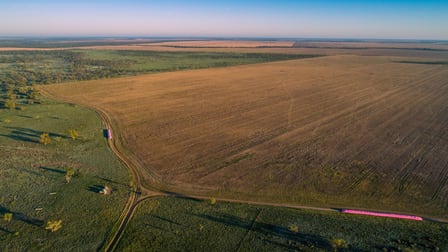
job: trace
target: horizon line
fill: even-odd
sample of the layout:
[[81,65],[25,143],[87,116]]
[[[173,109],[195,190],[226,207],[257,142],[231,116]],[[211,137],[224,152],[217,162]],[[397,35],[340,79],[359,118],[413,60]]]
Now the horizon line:
[[119,38],[124,39],[193,39],[197,40],[201,39],[228,40],[300,40],[321,40],[341,42],[382,41],[406,42],[410,41],[415,42],[448,42],[448,39],[416,38],[379,38],[359,37],[361,38],[353,37],[312,37],[302,36],[304,37],[296,36],[225,36],[227,35],[219,36],[213,36],[203,35],[205,36],[194,35],[190,36],[186,35],[30,35],[6,35],[0,34],[0,40],[7,39],[28,39],[32,38],[37,39],[77,39],[81,38],[86,39],[115,39]]

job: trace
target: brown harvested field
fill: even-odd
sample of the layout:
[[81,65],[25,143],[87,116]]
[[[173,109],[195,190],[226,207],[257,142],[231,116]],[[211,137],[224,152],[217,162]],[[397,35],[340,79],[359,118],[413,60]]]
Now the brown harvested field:
[[176,190],[208,192],[209,195],[230,195],[234,197],[330,206],[350,206],[419,213],[448,218],[448,65],[399,63],[410,58],[338,55],[334,56],[214,69],[188,71],[46,86],[45,90],[56,97],[104,110],[112,117],[124,138],[123,146],[138,157],[146,169],[154,173]]
[[339,48],[362,49],[371,49],[375,48],[390,49],[403,49],[432,50],[437,50],[444,51],[448,50],[448,43],[414,43],[408,42],[409,43],[376,42],[316,42],[296,41],[293,46],[297,48]]

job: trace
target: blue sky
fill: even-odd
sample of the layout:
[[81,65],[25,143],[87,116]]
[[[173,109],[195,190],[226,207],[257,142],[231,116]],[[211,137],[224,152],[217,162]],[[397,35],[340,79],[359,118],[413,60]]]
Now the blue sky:
[[240,37],[284,37],[359,38],[422,39],[448,39],[448,1],[393,1],[376,0],[362,1],[331,1],[325,0],[303,1],[298,0],[294,1],[279,0],[275,1],[261,0],[237,1],[233,0],[217,1],[192,0],[188,1],[172,0],[89,0],[68,1],[44,0],[27,1],[15,0],[0,0],[0,35],[77,36],[213,36]]

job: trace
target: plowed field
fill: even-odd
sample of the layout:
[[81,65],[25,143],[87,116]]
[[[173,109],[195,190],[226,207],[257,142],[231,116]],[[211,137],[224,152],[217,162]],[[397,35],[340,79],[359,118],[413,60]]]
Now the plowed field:
[[45,86],[47,92],[62,99],[104,110],[111,116],[123,137],[123,146],[139,159],[145,168],[173,188],[192,192],[205,191],[210,195],[232,195],[236,197],[335,206],[352,206],[428,214],[441,217],[448,217],[448,75],[448,65],[414,59],[391,57],[338,55],[334,56],[214,69],[198,70]]

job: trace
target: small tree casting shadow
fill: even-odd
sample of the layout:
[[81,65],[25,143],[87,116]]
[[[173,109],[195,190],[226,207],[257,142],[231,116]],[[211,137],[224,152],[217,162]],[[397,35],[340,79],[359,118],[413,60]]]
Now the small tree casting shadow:
[[18,220],[31,225],[38,226],[40,227],[44,225],[44,221],[30,217],[24,214],[23,213],[10,211],[10,210],[2,206],[0,206],[0,214],[2,215],[6,213],[12,213],[13,215],[13,220]]
[[[11,130],[12,131],[8,134],[1,134],[0,136],[8,137],[9,138],[18,141],[28,142],[35,143],[39,143],[39,141],[40,135],[44,133],[44,132],[22,127],[4,127]],[[49,133],[50,138],[51,137],[59,137],[67,139],[71,138],[70,137],[56,133]]]

